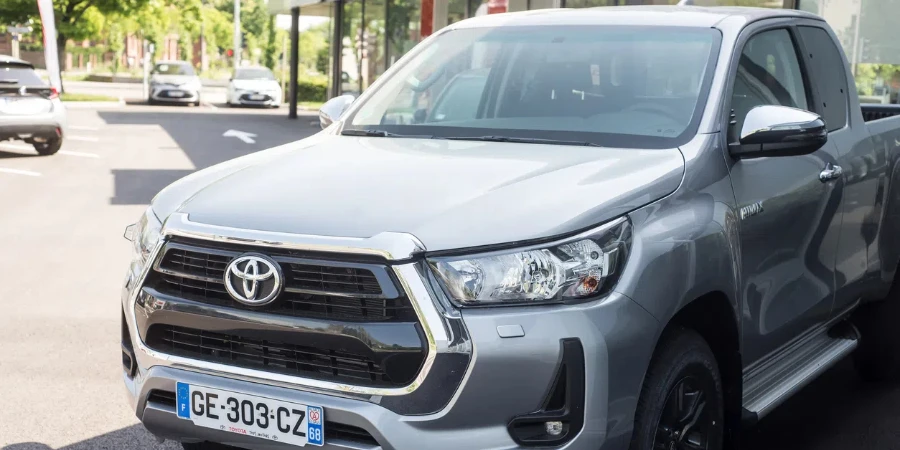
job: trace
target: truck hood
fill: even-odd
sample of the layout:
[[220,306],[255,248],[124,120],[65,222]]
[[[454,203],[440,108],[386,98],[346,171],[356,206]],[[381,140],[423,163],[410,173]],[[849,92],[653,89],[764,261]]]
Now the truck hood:
[[586,229],[654,201],[674,191],[683,179],[684,161],[678,148],[653,150],[421,139],[336,136],[322,132],[308,139],[239,158],[192,174],[166,188],[154,200],[154,209],[161,219],[176,211],[184,213],[194,222],[245,229],[313,235],[365,238],[384,232],[404,232],[414,234],[429,251],[445,250],[546,238]]

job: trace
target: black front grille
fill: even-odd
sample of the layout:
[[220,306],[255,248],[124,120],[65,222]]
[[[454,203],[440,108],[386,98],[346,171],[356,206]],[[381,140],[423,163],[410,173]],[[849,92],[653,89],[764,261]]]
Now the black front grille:
[[[325,420],[324,424],[325,442],[337,439],[361,444],[365,444],[375,446],[379,445],[377,441],[369,432],[362,428],[346,424]],[[150,391],[148,398],[148,402],[156,403],[175,409],[177,401],[175,392],[155,389]],[[327,409],[325,414],[328,414]]]
[[389,299],[373,271],[365,268],[314,264],[302,258],[275,254],[275,259],[280,265],[285,278],[283,292],[272,303],[262,306],[247,306],[236,301],[227,293],[224,284],[225,270],[230,261],[244,252],[236,250],[169,244],[158,266],[158,271],[149,278],[147,285],[164,294],[224,307],[272,313],[280,315],[350,321],[386,321],[407,322],[416,321],[415,312],[408,298],[402,295]]
[[263,94],[262,98],[250,98],[260,94],[248,93],[240,95],[240,100],[242,101],[261,102],[265,102],[273,100],[271,96]]
[[149,328],[146,341],[149,347],[170,354],[211,362],[290,375],[326,380],[333,380],[371,386],[396,387],[410,384],[419,367],[413,365],[396,379],[392,379],[383,369],[370,358],[364,355],[332,350],[328,350],[292,343],[255,339],[243,335],[219,333],[172,325],[156,324]]

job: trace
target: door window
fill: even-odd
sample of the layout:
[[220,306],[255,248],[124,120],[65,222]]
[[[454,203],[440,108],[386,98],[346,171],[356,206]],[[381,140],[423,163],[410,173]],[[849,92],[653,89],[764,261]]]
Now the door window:
[[732,105],[736,123],[731,129],[730,141],[736,141],[748,112],[754,107],[764,105],[778,105],[804,109],[808,109],[807,92],[794,44],[789,32],[783,28],[760,33],[752,37],[745,45],[740,58],[733,92]]
[[822,101],[821,110],[829,131],[834,131],[842,128],[847,124],[848,108],[848,85],[845,70],[844,60],[830,35],[822,28],[806,26],[799,26],[799,31],[805,46],[809,52],[810,73],[815,75],[818,89]]

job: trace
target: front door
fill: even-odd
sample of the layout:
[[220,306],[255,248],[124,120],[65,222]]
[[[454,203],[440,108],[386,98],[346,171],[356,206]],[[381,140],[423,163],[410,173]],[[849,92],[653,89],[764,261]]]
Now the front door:
[[[822,181],[819,174],[837,164],[838,155],[832,142],[809,155],[732,160],[731,176],[740,215],[743,356],[745,363],[753,363],[816,324],[828,319],[834,296],[834,264],[841,222],[840,201],[842,184],[839,178]],[[736,142],[748,110],[760,105],[779,105],[811,110],[816,93],[810,88],[798,55],[794,30],[789,28],[763,28],[745,42],[737,65],[731,101],[733,115],[728,134],[729,142]]]

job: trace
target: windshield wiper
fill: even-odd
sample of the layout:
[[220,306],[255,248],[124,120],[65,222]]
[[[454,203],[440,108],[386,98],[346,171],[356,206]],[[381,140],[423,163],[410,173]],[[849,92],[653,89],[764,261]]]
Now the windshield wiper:
[[490,135],[488,136],[477,136],[467,137],[463,136],[443,137],[439,139],[458,140],[466,140],[479,141],[498,142],[521,143],[540,144],[559,145],[582,146],[601,147],[601,145],[586,141],[561,140],[551,139],[531,138],[502,136]]
[[2,79],[1,81],[0,79],[0,84],[16,84],[18,83],[18,79]]
[[345,129],[341,131],[341,135],[350,136],[380,137],[412,138],[430,139],[434,136],[428,135],[412,135],[392,133],[387,131],[374,129]]

